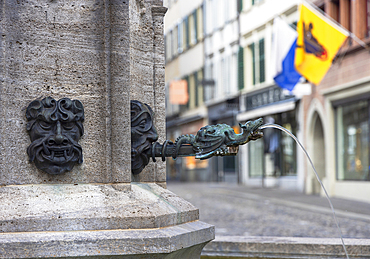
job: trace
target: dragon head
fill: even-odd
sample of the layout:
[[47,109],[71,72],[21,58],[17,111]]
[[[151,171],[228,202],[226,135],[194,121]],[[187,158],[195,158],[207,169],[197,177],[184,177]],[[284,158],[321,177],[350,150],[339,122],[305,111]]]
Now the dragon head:
[[263,133],[258,129],[262,126],[263,122],[263,119],[261,118],[258,119],[253,121],[249,121],[244,124],[239,123],[240,127],[243,129],[243,133],[248,133],[251,135],[247,138],[250,140],[256,140],[263,137]]

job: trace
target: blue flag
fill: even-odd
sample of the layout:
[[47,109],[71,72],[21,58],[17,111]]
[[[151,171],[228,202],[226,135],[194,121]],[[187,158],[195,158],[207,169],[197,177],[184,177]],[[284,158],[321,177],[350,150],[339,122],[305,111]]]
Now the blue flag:
[[297,32],[293,29],[285,22],[278,17],[274,19],[273,29],[272,50],[272,63],[271,61],[272,69],[272,74],[276,84],[282,88],[292,91],[295,86],[300,80],[301,76],[296,70],[294,65],[296,44],[297,44]]

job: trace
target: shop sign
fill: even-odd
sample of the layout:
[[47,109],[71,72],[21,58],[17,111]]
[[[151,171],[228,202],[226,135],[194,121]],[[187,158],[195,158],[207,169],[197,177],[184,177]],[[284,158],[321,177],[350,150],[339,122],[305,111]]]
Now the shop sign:
[[248,94],[246,97],[246,103],[247,107],[246,111],[251,110],[264,106],[273,104],[279,102],[291,99],[293,99],[296,97],[293,95],[286,95],[284,91],[284,90],[279,87],[275,86],[272,87],[268,88],[267,88],[261,91],[259,91],[255,93]]
[[189,99],[188,90],[188,84],[186,80],[179,80],[175,81],[171,81],[169,89],[170,101],[171,104],[176,104],[183,105],[187,104]]

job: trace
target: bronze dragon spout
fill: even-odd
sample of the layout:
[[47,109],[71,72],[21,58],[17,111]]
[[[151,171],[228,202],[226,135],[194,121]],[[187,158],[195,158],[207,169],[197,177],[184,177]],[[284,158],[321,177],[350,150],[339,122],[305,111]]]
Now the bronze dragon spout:
[[242,130],[242,134],[236,134],[233,128],[226,124],[208,125],[200,129],[195,136],[193,135],[183,135],[177,138],[174,145],[174,151],[172,157],[175,158],[179,155],[179,150],[183,144],[189,144],[193,146],[193,150],[195,153],[195,158],[200,159],[207,159],[213,156],[220,156],[233,155],[236,153],[231,150],[236,150],[239,145],[245,144],[252,140],[256,140],[262,137],[264,135],[257,129],[263,124],[263,120],[261,118],[254,121],[249,121],[244,124],[239,123]]
[[[152,122],[154,114],[149,106],[138,101],[131,101],[131,121],[132,125],[131,138],[133,152],[131,157],[132,171],[135,174],[139,174],[148,163],[151,156],[154,163],[157,157],[161,157],[164,162],[166,157],[178,158],[176,157],[193,156],[198,159],[207,159],[214,156],[225,156],[237,154],[239,145],[243,145],[252,140],[256,140],[263,137],[263,133],[258,129],[264,124],[261,118],[254,121],[249,121],[244,124],[239,124],[243,132],[237,135],[233,128],[226,124],[208,125],[200,129],[196,135],[182,135],[178,137],[174,143],[168,140],[161,144],[156,141],[158,136]],[[143,130],[139,134],[135,134],[137,125],[143,125]],[[148,143],[144,145],[140,145],[140,149],[137,148],[138,143]],[[146,114],[139,117],[134,114]]]

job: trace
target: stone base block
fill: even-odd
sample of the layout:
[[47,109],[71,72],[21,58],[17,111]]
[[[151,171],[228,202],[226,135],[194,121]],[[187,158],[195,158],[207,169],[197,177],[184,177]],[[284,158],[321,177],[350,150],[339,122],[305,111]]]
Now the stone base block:
[[199,258],[202,249],[208,242],[214,238],[214,227],[208,224],[199,221],[195,221],[179,225],[157,229],[113,230],[83,231],[38,232],[29,232],[7,233],[0,234],[0,258],[113,258],[136,259],[140,258],[167,259],[177,258],[186,259],[192,259]]
[[133,183],[131,184],[97,184],[25,185],[0,187],[0,258],[140,258],[175,258],[190,259],[199,258],[203,246],[214,238],[214,227],[199,221],[199,212],[197,208],[168,190],[153,183]]
[[168,190],[153,183],[133,183],[131,184],[87,184],[21,185],[5,186],[0,188],[0,232],[24,232],[102,230],[127,229],[141,229],[162,228],[199,220],[199,211],[193,205]]

